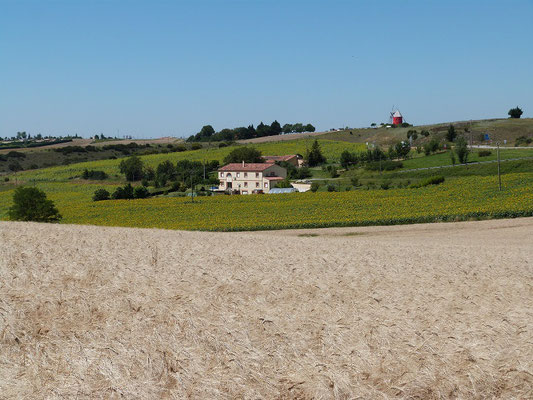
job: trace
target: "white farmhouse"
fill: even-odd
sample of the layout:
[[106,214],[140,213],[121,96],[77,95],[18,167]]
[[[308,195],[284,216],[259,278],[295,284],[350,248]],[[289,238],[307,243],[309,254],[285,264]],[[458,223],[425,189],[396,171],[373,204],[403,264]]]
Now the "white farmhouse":
[[233,193],[248,194],[262,192],[267,193],[270,189],[274,187],[276,183],[286,178],[287,174],[286,169],[275,164],[271,163],[233,163],[225,165],[218,170],[219,180],[219,190],[229,191]]

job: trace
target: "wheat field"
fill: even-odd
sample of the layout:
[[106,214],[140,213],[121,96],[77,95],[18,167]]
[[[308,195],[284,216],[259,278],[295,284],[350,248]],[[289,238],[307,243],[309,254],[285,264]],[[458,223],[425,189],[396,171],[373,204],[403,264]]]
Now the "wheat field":
[[404,226],[237,233],[183,232],[163,230],[0,222],[0,397],[7,399],[71,398],[312,399],[438,399],[533,398],[533,218]]

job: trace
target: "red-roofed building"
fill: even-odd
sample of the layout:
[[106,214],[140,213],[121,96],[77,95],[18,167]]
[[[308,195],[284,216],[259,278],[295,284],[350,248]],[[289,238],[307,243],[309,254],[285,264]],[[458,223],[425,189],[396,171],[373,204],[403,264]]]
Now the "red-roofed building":
[[258,191],[262,190],[266,194],[279,181],[285,179],[287,175],[286,169],[273,163],[246,163],[230,163],[218,169],[219,181],[219,189],[225,191],[236,192],[242,194],[251,194],[254,190]]
[[283,162],[287,162],[294,165],[295,167],[299,167],[301,164],[300,159],[303,163],[303,160],[301,156],[297,155],[285,155],[283,156],[263,156],[263,159],[268,163]]

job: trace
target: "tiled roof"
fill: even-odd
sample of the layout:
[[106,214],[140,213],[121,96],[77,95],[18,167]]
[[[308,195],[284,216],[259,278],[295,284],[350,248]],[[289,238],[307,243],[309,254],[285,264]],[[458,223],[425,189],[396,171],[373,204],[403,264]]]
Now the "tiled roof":
[[227,171],[231,172],[236,171],[241,172],[260,172],[272,167],[272,163],[243,163],[231,163],[219,168],[218,172],[219,171]]
[[274,176],[276,177],[272,177],[272,176],[270,177],[264,177],[265,179],[270,180],[282,180],[285,178]]
[[263,156],[264,159],[268,161],[287,161],[295,157],[298,157],[295,155],[286,155],[282,156]]

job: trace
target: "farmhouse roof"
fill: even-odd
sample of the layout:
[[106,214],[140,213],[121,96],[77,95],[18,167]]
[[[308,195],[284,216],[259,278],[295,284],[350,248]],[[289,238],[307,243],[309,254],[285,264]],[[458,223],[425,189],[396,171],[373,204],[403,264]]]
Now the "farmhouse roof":
[[263,177],[266,179],[270,181],[282,180],[285,178],[274,176],[270,176],[272,177]]
[[219,171],[227,171],[234,172],[232,171],[255,172],[260,172],[272,167],[272,163],[231,163],[219,168]]
[[297,159],[297,155],[286,155],[282,156],[263,156],[263,160],[264,158],[267,162],[284,161],[288,161],[296,157]]

